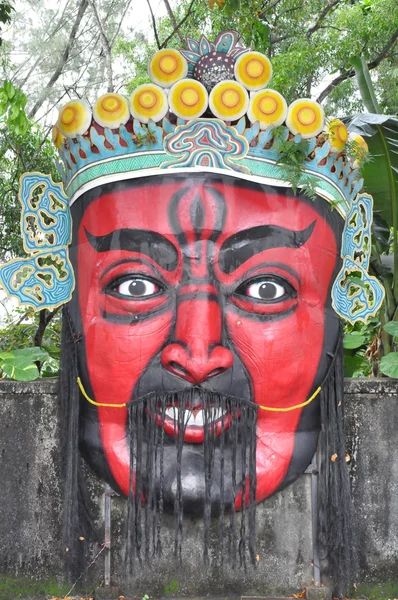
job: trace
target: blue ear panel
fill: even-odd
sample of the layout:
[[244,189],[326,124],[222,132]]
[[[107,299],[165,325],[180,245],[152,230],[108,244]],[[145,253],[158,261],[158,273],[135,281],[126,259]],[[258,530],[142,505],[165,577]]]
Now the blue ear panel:
[[347,215],[343,235],[342,251],[343,265],[334,283],[332,290],[332,299],[333,307],[340,316],[352,323],[359,321],[364,321],[369,317],[375,315],[381,306],[385,293],[384,289],[375,277],[368,275],[367,270],[370,262],[372,213],[373,204],[372,197],[367,194],[359,194],[353,201],[350,209]]
[[67,247],[71,240],[71,218],[68,200],[62,185],[52,181],[51,176],[38,173],[26,173],[21,178],[20,183],[19,198],[22,205],[21,227],[24,249],[30,256],[26,258],[16,258],[0,266],[0,283],[8,295],[17,299],[20,304],[30,306],[36,311],[44,309],[53,309],[70,300],[74,289],[75,281],[72,266],[69,260]]
[[68,255],[67,248],[63,247],[50,252],[36,253],[28,258],[18,258],[10,261],[0,267],[0,283],[5,289],[8,295],[13,296],[18,299],[20,303],[30,306],[36,311],[46,308],[55,308],[70,300],[74,287],[74,277],[72,267]]
[[27,173],[21,176],[19,198],[22,205],[21,224],[21,230],[24,248],[27,253],[35,252],[69,245],[71,238],[71,220],[68,199],[61,184],[53,182],[51,176],[38,173]]

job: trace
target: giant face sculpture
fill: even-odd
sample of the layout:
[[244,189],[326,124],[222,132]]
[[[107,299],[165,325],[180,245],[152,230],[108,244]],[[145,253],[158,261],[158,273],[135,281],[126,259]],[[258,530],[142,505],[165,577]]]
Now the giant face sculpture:
[[[233,420],[240,421],[240,408],[249,402],[271,410],[257,409],[255,438],[257,489],[257,503],[297,477],[308,465],[316,445],[319,428],[319,398],[302,408],[323,380],[335,350],[339,329],[338,317],[331,308],[330,289],[339,267],[342,219],[321,197],[314,201],[293,194],[285,188],[260,185],[232,177],[191,173],[161,176],[102,186],[85,193],[73,206],[74,237],[72,253],[78,289],[69,308],[75,330],[82,336],[78,352],[80,374],[85,392],[101,406],[94,407],[81,395],[81,440],[84,453],[96,470],[123,494],[128,495],[130,483],[128,408],[122,405],[157,396],[165,398],[165,415],[155,424],[162,432],[164,447],[163,495],[165,506],[174,507],[178,464],[174,440],[183,423],[181,465],[182,501],[186,512],[201,513],[205,497],[204,464],[206,425],[211,428],[215,448],[213,472],[212,510],[217,513],[221,499],[219,491],[221,471],[225,471],[223,504],[240,505],[242,461],[240,454],[237,460],[237,484],[233,490],[231,463]],[[144,426],[143,446],[155,443]],[[225,459],[221,455],[218,437],[225,437]],[[228,408],[229,397],[238,403],[235,412]],[[224,397],[225,406],[216,403],[215,397]],[[206,419],[205,397],[211,406]]]
[[[21,180],[22,230],[27,258],[14,260],[0,267],[0,281],[8,292],[37,311],[69,302],[65,311],[60,395],[66,434],[65,543],[73,560],[80,558],[81,526],[77,433],[79,423],[80,450],[100,476],[128,498],[128,560],[139,553],[145,536],[146,558],[159,542],[162,511],[175,512],[175,552],[181,540],[183,512],[204,517],[204,558],[208,552],[211,515],[220,514],[219,539],[223,542],[225,510],[230,512],[229,542],[233,564],[237,548],[244,563],[246,539],[254,563],[254,505],[293,481],[311,462],[322,420],[320,483],[321,496],[320,529],[337,582],[352,583],[355,560],[351,560],[349,518],[350,506],[342,423],[343,375],[339,352],[339,315],[353,323],[376,314],[383,300],[383,288],[369,275],[372,198],[360,193],[362,182],[357,173],[361,156],[349,157],[348,131],[340,120],[331,120],[323,134],[323,108],[311,100],[297,99],[289,107],[280,93],[266,87],[273,71],[267,56],[238,47],[238,33],[226,30],[212,42],[202,36],[199,42],[187,38],[187,50],[162,49],[154,55],[148,70],[153,83],[136,87],[129,100],[116,93],[99,97],[92,108],[84,101],[70,101],[61,109],[53,138],[61,153],[65,188],[39,173],[26,174]],[[71,229],[69,203],[74,221],[69,264],[68,254]],[[290,190],[302,186],[315,200]],[[364,139],[355,137],[358,148],[367,147]],[[285,184],[293,168],[292,189]],[[236,544],[237,520],[240,528],[240,544]],[[74,265],[76,288],[71,299]],[[235,519],[234,510],[242,510],[242,519]]]

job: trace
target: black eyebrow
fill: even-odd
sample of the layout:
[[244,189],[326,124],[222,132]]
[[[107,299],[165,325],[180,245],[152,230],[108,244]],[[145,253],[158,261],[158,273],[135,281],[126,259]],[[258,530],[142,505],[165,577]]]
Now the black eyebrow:
[[172,243],[159,233],[147,230],[133,229],[123,229],[115,230],[103,236],[95,236],[85,229],[86,236],[92,247],[98,252],[106,252],[112,250],[124,250],[144,254],[154,260],[159,266],[168,271],[174,271],[178,264],[178,254],[176,248]]
[[254,227],[237,233],[225,240],[220,249],[218,261],[221,271],[226,274],[230,274],[250,258],[262,251],[273,248],[285,247],[290,248],[299,248],[308,240],[312,233],[315,226],[316,220],[314,220],[306,229],[299,231],[290,230],[282,227],[271,225],[266,225]]

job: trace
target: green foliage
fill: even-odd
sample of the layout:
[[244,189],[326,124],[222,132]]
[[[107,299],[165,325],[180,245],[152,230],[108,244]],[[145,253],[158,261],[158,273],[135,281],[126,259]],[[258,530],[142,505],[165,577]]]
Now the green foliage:
[[[39,325],[39,315],[18,308],[7,320],[6,325],[0,332],[0,376],[23,381],[31,380],[41,377],[53,377],[59,374],[60,358],[61,318],[60,312],[56,315],[47,327],[41,347],[33,347],[34,338]],[[20,318],[15,322],[16,315]]]
[[[12,16],[12,12],[15,8],[8,2],[3,0],[1,1],[0,2],[0,32],[2,26],[5,25],[9,24],[11,21]],[[2,38],[0,38],[0,47],[2,44]]]
[[312,199],[316,198],[316,183],[314,178],[306,176],[304,179],[304,172],[309,152],[309,141],[305,140],[301,140],[296,143],[293,138],[286,139],[286,127],[279,127],[274,130],[274,147],[280,155],[278,164],[283,167],[287,181],[291,184],[293,192],[296,193],[298,188],[306,195]]
[[2,87],[0,89],[0,120],[6,125],[8,130],[16,134],[24,134],[28,128],[28,119],[25,113],[25,107],[27,102],[27,98],[21,89],[16,89],[11,81],[5,80]]
[[391,352],[382,357],[380,364],[380,371],[384,374],[392,378],[398,379],[398,352]]
[[343,340],[344,354],[344,371],[346,377],[367,377],[373,374],[377,368],[380,343],[380,337],[379,333],[380,327],[380,322],[379,318],[371,318],[365,323],[359,322],[354,325],[347,323],[344,328],[344,336]]
[[[0,170],[1,174],[0,183],[0,262],[16,256],[24,256],[19,224],[20,220],[21,206],[18,199],[19,179],[22,174],[27,171],[38,171],[52,175],[54,181],[60,181],[61,177],[57,167],[58,160],[56,150],[54,146],[40,126],[26,118],[24,110],[26,99],[20,100],[13,106],[19,106],[18,119],[11,119],[10,103],[0,125]],[[15,93],[12,99],[21,97],[21,91],[15,88],[13,93],[10,86],[5,86],[9,94]],[[0,101],[3,96],[0,90]],[[24,124],[21,131],[21,122]]]
[[40,365],[50,358],[48,353],[44,349],[37,347],[33,348],[29,348],[19,349],[7,352],[0,352],[0,372],[9,379],[13,379],[19,381],[31,381],[37,379],[40,374],[38,364]]

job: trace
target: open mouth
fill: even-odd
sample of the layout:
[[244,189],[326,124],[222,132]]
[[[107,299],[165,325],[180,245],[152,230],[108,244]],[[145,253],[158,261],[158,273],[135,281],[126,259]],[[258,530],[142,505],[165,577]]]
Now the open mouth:
[[158,425],[164,428],[165,433],[173,437],[179,437],[181,427],[183,430],[183,441],[189,443],[203,443],[207,434],[216,437],[220,435],[222,431],[226,431],[230,426],[232,422],[232,416],[231,411],[226,408],[212,406],[204,408],[203,406],[188,407],[178,406],[170,406],[165,409],[164,418],[158,414]]

